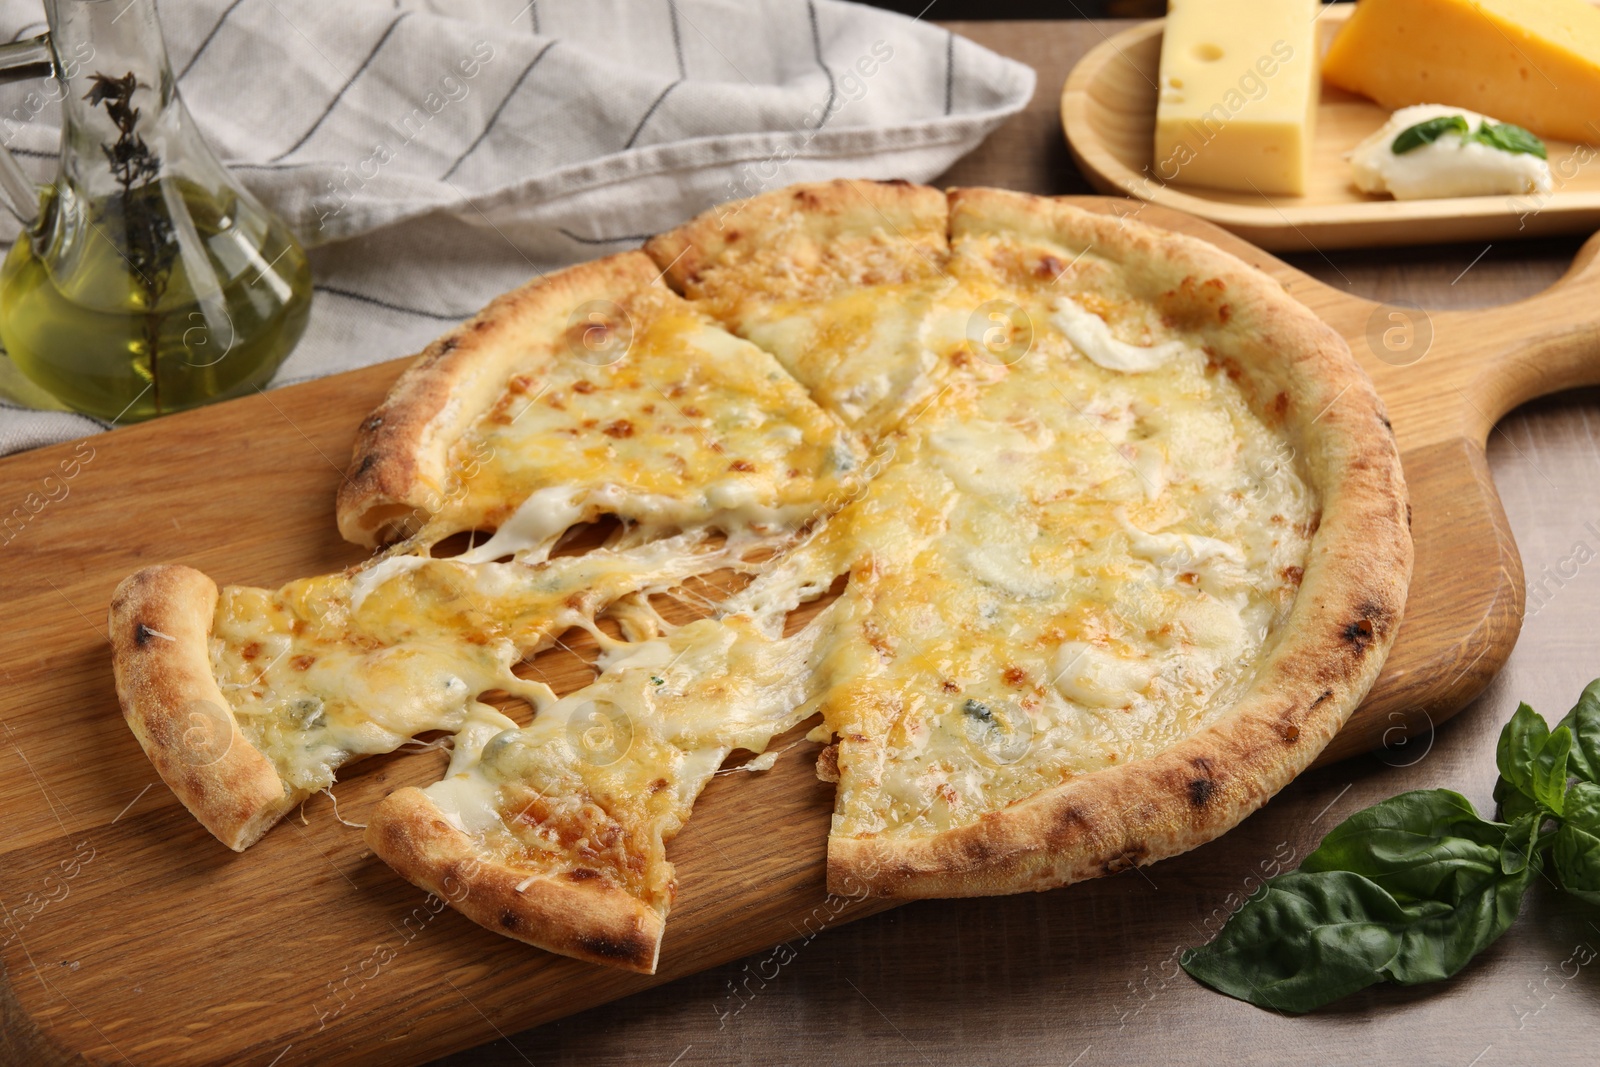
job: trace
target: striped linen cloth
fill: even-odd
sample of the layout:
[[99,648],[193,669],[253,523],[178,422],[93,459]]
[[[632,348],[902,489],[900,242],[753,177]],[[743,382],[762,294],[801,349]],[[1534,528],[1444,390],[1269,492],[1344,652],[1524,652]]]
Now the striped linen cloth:
[[[845,176],[926,180],[940,173],[1030,100],[1034,71],[923,21],[835,0],[168,0],[160,6],[173,69],[186,102],[215,150],[255,194],[284,217],[311,250],[317,291],[307,333],[273,383],[288,384],[416,352],[450,324],[539,272],[622,250],[719,202],[795,182]],[[0,359],[0,455],[102,430],[110,424],[73,413],[28,410],[41,396]],[[41,184],[54,178],[59,137],[58,107],[27,99],[39,86],[24,83],[0,88],[0,137]],[[0,41],[42,31],[38,0],[0,0]],[[10,219],[0,225],[0,244],[9,245],[17,231]]]

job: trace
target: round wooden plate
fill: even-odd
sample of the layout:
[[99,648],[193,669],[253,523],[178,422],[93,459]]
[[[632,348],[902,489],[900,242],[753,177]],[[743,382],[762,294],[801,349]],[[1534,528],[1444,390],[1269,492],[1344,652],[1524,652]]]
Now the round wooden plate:
[[[1364,98],[1324,85],[1318,111],[1309,191],[1304,197],[1274,196],[1163,184],[1151,167],[1163,20],[1155,20],[1114,35],[1088,54],[1071,72],[1063,89],[1060,108],[1066,138],[1079,169],[1100,191],[1129,195],[1207,219],[1269,250],[1294,251],[1589,233],[1600,225],[1600,149],[1558,141],[1547,141],[1555,187],[1548,195],[1457,198],[1405,202],[1368,197],[1352,187],[1346,153],[1389,118],[1390,113]],[[1325,7],[1319,21],[1319,45],[1323,51],[1349,15],[1349,7]]]

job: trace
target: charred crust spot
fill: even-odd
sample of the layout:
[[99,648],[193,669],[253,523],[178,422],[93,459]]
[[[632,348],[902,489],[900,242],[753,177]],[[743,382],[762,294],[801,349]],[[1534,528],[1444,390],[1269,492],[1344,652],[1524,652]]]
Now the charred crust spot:
[[578,944],[584,951],[595,956],[606,959],[628,961],[644,958],[647,954],[641,939],[637,937],[620,940],[599,936],[583,936],[578,938]]
[[1388,431],[1393,435],[1393,428],[1391,420],[1384,414],[1380,414],[1379,417],[1381,422]]
[[1289,405],[1289,395],[1285,392],[1278,392],[1269,406],[1269,411],[1275,420],[1281,421],[1285,418]]
[[1369,602],[1362,605],[1359,611],[1359,617],[1344,627],[1342,634],[1345,641],[1351,645],[1357,654],[1362,654],[1373,641],[1379,632],[1380,626],[1389,618],[1389,612],[1378,605]]
[[362,459],[355,472],[355,476],[359,477],[368,473],[376,463],[377,457],[375,453],[368,453]]
[[1315,709],[1334,695],[1331,689],[1326,689],[1310,704],[1310,709]]
[[889,186],[908,187],[912,184],[908,179],[902,178],[892,178],[880,181],[879,184]]
[[1215,782],[1209,778],[1195,778],[1189,782],[1187,787],[1189,803],[1196,808],[1204,808],[1215,791]]
[[514,931],[518,928],[519,922],[518,916],[511,909],[503,909],[498,916],[498,922],[501,927],[505,929]]
[[1363,653],[1374,636],[1374,629],[1372,623],[1369,619],[1361,618],[1347,625],[1342,632],[1343,639],[1351,645],[1358,654]]
[[[436,350],[439,355],[445,355],[455,350],[459,345],[459,340],[456,336],[452,335],[442,339],[439,343]],[[483,324],[477,323],[474,328],[481,329]]]
[[600,877],[599,872],[589,868],[580,867],[567,872],[566,877],[571,880],[577,882],[582,882]]
[[1408,530],[1412,528],[1413,516],[1412,507],[1409,501],[1405,504],[1406,525]]
[[374,414],[367,419],[362,425],[361,429],[365,432],[370,433],[374,432],[384,424],[384,417],[379,414]]
[[141,622],[136,623],[134,631],[134,641],[136,646],[141,648],[145,647],[153,635],[153,631]]
[[730,244],[736,243],[740,240],[742,235],[740,231],[733,229],[726,231],[725,238],[726,242]]

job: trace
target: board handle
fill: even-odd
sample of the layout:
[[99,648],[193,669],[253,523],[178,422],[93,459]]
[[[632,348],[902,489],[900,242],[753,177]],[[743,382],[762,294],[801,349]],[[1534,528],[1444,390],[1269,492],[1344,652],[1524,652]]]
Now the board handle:
[[1600,236],[1598,232],[1584,244],[1563,276],[1549,288],[1524,301],[1491,309],[1453,313],[1442,320],[1454,340],[1467,379],[1461,386],[1482,419],[1476,438],[1484,441],[1495,423],[1522,403],[1567,389],[1600,384]]

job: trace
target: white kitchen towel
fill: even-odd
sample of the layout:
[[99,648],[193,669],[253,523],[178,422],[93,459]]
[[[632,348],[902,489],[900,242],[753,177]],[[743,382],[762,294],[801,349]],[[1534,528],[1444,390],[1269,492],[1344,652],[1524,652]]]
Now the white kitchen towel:
[[[720,202],[795,182],[845,176],[926,180],[940,173],[1030,100],[1035,73],[930,23],[834,0],[165,0],[160,11],[180,92],[213,147],[257,196],[287,219],[312,252],[317,291],[306,335],[273,382],[287,384],[413,353],[454,322],[537,273],[625,249]],[[16,400],[37,400],[7,362],[0,369],[0,455],[105,429],[110,424],[71,413],[30,411]],[[59,136],[58,110],[26,95],[38,87],[21,84],[0,89],[0,134],[40,183],[53,179]],[[0,41],[42,31],[39,0],[0,0]],[[13,225],[0,227],[0,243],[15,238]]]

